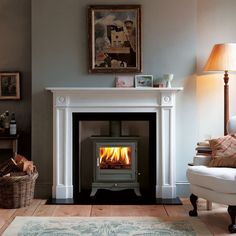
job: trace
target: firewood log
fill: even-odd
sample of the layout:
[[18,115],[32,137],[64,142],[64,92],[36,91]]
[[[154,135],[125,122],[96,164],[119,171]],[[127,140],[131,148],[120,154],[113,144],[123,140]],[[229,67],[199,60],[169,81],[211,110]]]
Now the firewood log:
[[34,166],[32,161],[28,161],[24,156],[18,154],[18,155],[15,156],[15,160],[19,169],[21,170],[19,171],[26,172],[28,174],[32,174],[34,169]]
[[11,172],[19,171],[19,167],[18,169],[16,162],[15,163],[14,159],[11,158],[0,165],[0,177],[1,177]]

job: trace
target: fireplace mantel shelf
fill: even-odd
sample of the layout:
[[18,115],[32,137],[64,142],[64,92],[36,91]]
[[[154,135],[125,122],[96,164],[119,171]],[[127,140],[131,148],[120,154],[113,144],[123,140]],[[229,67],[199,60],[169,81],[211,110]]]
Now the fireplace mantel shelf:
[[162,88],[140,88],[142,87],[134,88],[124,88],[106,87],[48,87],[45,89],[54,92],[67,92],[71,91],[71,92],[75,91],[77,92],[82,91],[80,92],[86,91],[86,92],[90,91],[97,92],[95,91],[102,92],[111,92],[130,91],[141,91],[146,92],[144,91],[153,92],[175,92],[182,91],[183,87]]

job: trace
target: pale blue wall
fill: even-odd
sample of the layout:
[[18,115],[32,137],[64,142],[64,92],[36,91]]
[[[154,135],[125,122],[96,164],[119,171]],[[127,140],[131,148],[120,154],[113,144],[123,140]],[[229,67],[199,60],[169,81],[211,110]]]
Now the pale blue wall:
[[[52,86],[74,86],[109,87],[113,86],[115,74],[105,75],[88,74],[87,69],[88,47],[87,40],[86,9],[89,4],[111,4],[109,0],[100,1],[94,0],[32,0],[32,141],[33,159],[37,165],[40,173],[39,184],[44,187],[41,192],[44,192],[46,196],[51,193],[52,175],[52,97],[50,93],[45,91],[45,87]],[[195,86],[196,82],[194,78],[196,62],[196,0],[129,0],[130,4],[142,4],[142,25],[143,33],[142,37],[144,74],[162,75],[164,73],[170,72],[175,74],[175,86],[185,86],[185,91],[178,94],[177,106],[177,181],[182,182],[186,182],[185,171],[187,162],[191,159],[194,152],[194,147],[196,140],[196,129],[195,125],[196,121]],[[112,1],[112,4],[127,4],[127,1]]]

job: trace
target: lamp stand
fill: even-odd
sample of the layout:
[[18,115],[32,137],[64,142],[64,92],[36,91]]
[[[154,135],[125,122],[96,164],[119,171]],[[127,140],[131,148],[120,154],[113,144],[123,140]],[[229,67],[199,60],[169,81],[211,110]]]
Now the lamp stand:
[[225,71],[224,76],[224,135],[227,135],[228,134],[227,129],[227,125],[229,118],[229,93],[228,89],[229,91],[228,82],[229,80],[228,71]]

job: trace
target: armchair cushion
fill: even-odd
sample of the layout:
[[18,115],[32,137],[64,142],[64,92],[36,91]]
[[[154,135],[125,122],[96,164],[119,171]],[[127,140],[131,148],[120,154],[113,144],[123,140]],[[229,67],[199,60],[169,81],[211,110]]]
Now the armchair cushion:
[[212,150],[212,159],[209,164],[210,167],[236,167],[236,135],[234,134],[230,134],[232,135],[226,135],[226,136],[215,139],[209,140],[210,146]]
[[189,166],[187,170],[187,175],[189,182],[193,185],[199,186],[217,192],[225,193],[234,194],[236,193],[236,169],[232,168],[211,168],[204,166]]

